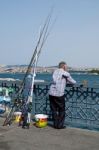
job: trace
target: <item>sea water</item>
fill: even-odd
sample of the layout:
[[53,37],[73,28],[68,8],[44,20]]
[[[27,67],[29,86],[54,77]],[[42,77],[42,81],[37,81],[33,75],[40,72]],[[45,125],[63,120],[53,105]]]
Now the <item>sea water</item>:
[[[77,84],[84,84],[90,87],[99,87],[99,75],[89,74],[79,73],[81,74],[75,73],[71,73],[71,75],[77,82]],[[21,73],[1,73],[0,76],[0,78],[10,78],[22,80],[23,79],[25,74]],[[52,81],[52,74],[50,73],[37,73],[35,79],[38,80],[42,80],[50,82]]]

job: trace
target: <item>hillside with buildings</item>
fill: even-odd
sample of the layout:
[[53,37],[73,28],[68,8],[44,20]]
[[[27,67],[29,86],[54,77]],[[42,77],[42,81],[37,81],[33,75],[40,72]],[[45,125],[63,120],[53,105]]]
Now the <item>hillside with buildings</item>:
[[[28,65],[0,65],[0,73],[25,73],[27,69]],[[80,72],[84,73],[82,72],[87,73],[94,73],[95,75],[95,73],[99,74],[99,68],[77,68],[69,67],[68,70],[72,72]],[[36,72],[40,73],[45,72],[46,73],[50,73],[54,71],[57,67],[57,66],[44,67],[38,66],[37,65]]]

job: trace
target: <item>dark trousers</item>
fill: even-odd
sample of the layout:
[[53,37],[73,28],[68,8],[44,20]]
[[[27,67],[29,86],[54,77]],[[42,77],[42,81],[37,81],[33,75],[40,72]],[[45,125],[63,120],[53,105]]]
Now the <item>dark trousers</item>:
[[25,113],[23,116],[23,125],[22,126],[23,128],[27,126],[27,121],[28,113]]
[[50,105],[50,106],[52,113],[52,117],[55,129],[56,128],[62,128],[64,126],[65,116],[65,100],[64,96],[58,97],[49,95]]

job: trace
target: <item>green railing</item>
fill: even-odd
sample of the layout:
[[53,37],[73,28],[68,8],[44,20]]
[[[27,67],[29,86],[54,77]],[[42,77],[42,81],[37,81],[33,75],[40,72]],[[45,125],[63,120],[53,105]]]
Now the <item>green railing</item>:
[[[82,86],[76,86],[72,87],[66,87],[65,93],[66,109],[65,107],[66,114],[65,123],[69,126],[84,128],[93,129],[99,130],[99,88],[86,87]],[[43,113],[49,115],[49,120],[51,120],[51,114],[49,102],[49,94],[48,94],[50,83],[43,82],[41,83],[35,83],[34,87],[33,102],[33,114]],[[19,89],[20,84],[14,83],[6,84],[8,83],[2,83],[1,86],[5,86],[9,88],[10,87],[14,88],[15,93],[17,93]],[[9,93],[11,97],[13,94],[13,93]]]

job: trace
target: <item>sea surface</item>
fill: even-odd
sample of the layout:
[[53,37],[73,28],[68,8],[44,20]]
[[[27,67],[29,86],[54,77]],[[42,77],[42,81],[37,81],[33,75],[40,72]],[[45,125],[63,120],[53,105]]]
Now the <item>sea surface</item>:
[[[77,82],[77,84],[83,84],[88,86],[89,87],[99,87],[99,75],[90,74],[78,73],[71,73],[71,75]],[[25,74],[21,73],[1,73],[0,76],[0,78],[9,78],[18,79],[22,80],[23,79]],[[44,80],[50,82],[52,81],[52,74],[48,73],[37,73],[35,79],[38,80]]]

